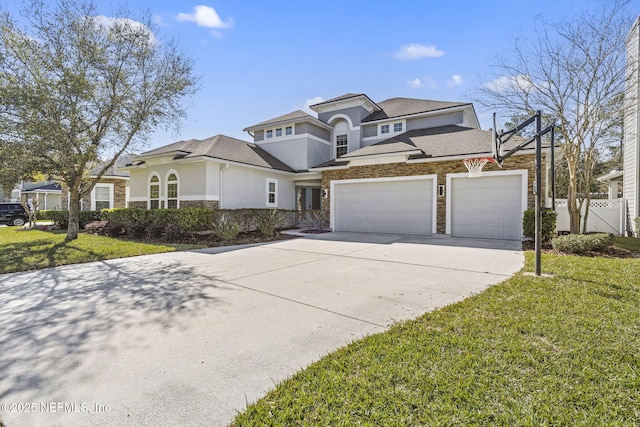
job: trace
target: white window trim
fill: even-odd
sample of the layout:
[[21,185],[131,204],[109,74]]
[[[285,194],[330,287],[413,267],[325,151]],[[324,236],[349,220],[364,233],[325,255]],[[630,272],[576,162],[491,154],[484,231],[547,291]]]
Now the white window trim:
[[[152,183],[151,182],[152,177],[157,176],[158,180],[157,184],[159,188],[158,203],[159,204],[158,208],[161,208],[160,203],[161,205],[162,197],[162,188],[160,175],[156,172],[154,171],[149,175],[147,185],[147,209],[151,209],[151,196],[150,187]],[[156,183],[153,184],[156,185]]]
[[168,186],[170,182],[169,182],[168,178],[171,174],[175,174],[177,178],[177,199],[176,197],[177,203],[177,208],[180,208],[180,176],[176,170],[172,169],[166,173],[165,180],[165,193],[164,202],[165,208],[168,208],[168,199],[169,201],[168,192]]
[[[276,179],[267,178],[266,181],[266,207],[271,208],[277,208],[278,206],[278,180]],[[275,196],[274,198],[275,202],[270,204],[269,199],[269,193],[270,195],[269,187],[271,183],[275,183]]]
[[345,134],[336,134],[334,140],[334,157],[337,158],[338,156],[338,142],[337,140],[339,136],[346,136],[346,145],[342,145],[341,147],[346,147],[346,155],[349,151],[349,134],[348,132]]
[[[390,121],[379,123],[377,127],[377,135],[374,137],[369,137],[370,139],[381,138],[386,138],[395,136],[407,132],[406,125],[406,120],[390,120]],[[389,125],[389,132],[382,134],[382,126],[386,126],[384,125]],[[402,124],[402,130],[395,132],[394,128],[396,124]]]
[[114,184],[112,183],[97,183],[92,190],[90,198],[91,198],[91,210],[94,211],[96,210],[96,200],[95,193],[96,187],[107,187],[109,190],[109,204],[110,208],[114,208]]

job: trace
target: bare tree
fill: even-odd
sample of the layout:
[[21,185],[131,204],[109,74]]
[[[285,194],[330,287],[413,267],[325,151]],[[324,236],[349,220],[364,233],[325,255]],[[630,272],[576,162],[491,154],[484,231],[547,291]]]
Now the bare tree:
[[[597,11],[583,11],[572,22],[546,23],[541,16],[536,18],[536,30],[531,39],[515,41],[513,50],[496,61],[492,66],[496,73],[494,81],[483,84],[476,95],[476,100],[489,109],[493,109],[510,117],[516,115],[530,115],[539,109],[547,116],[554,117],[561,133],[562,154],[566,162],[568,177],[567,193],[571,233],[580,233],[580,214],[583,203],[588,207],[594,167],[615,129],[620,126],[619,119],[623,107],[622,96],[625,84],[625,39],[632,22],[632,18],[626,7],[629,1],[616,1],[603,3]],[[586,215],[583,226],[586,231]]]
[[[0,94],[3,104],[0,108],[0,143],[10,150],[26,152],[35,163],[35,169],[58,179],[67,186],[70,198],[68,240],[78,238],[80,200],[91,191],[95,184],[123,153],[136,149],[159,126],[176,126],[185,113],[181,100],[195,91],[197,80],[193,73],[193,62],[181,54],[173,42],[160,40],[154,32],[150,14],[146,13],[136,20],[130,19],[127,10],[116,11],[112,17],[100,16],[93,0],[59,0],[53,9],[43,0],[31,0],[23,14],[29,25],[21,29],[14,18],[5,12],[0,18]],[[89,179],[88,172],[97,165],[101,165],[94,177]]]

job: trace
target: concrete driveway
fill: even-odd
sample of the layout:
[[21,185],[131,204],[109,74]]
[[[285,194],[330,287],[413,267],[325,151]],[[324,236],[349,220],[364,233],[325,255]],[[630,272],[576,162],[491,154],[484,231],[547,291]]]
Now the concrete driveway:
[[153,255],[4,275],[0,275],[0,418],[7,426],[166,425],[225,426],[247,403],[259,399],[268,389],[329,352],[363,336],[385,330],[390,325],[462,299],[508,278],[522,267],[524,258],[518,242],[423,238],[367,234],[329,233],[310,237],[255,246]]

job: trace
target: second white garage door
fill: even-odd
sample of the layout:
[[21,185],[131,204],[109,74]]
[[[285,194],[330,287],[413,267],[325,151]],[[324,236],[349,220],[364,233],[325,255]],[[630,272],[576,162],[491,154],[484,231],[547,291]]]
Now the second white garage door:
[[332,214],[333,221],[332,225],[335,231],[369,232],[403,234],[432,235],[434,226],[433,178],[421,178],[407,179],[381,179],[338,181],[333,181]]
[[450,201],[450,234],[455,237],[488,238],[510,240],[520,240],[522,236],[522,230],[521,225],[523,212],[526,208],[526,192],[523,188],[523,179],[526,183],[526,174],[507,174],[499,173],[495,175],[470,178],[463,176],[451,178],[449,187]]

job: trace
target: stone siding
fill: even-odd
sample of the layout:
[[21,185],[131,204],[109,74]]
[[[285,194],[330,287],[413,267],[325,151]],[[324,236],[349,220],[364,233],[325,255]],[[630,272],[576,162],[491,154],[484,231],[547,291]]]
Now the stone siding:
[[[101,179],[98,184],[114,184],[114,208],[126,208],[126,188],[129,180],[119,179]],[[69,200],[68,187],[62,183],[61,204],[61,209],[66,210],[68,206],[68,198]],[[91,198],[89,193],[82,198],[82,210],[86,211],[91,210]]]
[[147,202],[141,201],[130,201],[129,204],[129,208],[147,209]]
[[[322,211],[326,218],[330,217],[330,184],[332,180],[358,179],[426,175],[437,175],[437,185],[446,185],[446,174],[469,172],[461,160],[450,161],[417,163],[408,164],[404,163],[395,163],[376,165],[356,166],[345,169],[322,171],[322,187],[327,193],[329,197],[322,199]],[[483,171],[518,170],[528,169],[528,183],[527,187],[528,207],[535,208],[535,197],[532,191],[535,174],[535,155],[523,155],[521,156],[513,156],[505,160],[502,169],[495,164],[489,163],[483,167]],[[437,204],[437,234],[446,234],[446,202],[450,189],[445,188],[445,196],[436,196]],[[543,157],[542,189],[545,189],[545,158]]]
[[186,201],[180,200],[179,204],[181,208],[192,207],[198,207],[212,209],[216,209],[220,206],[218,201],[207,201],[203,200],[191,201]]

